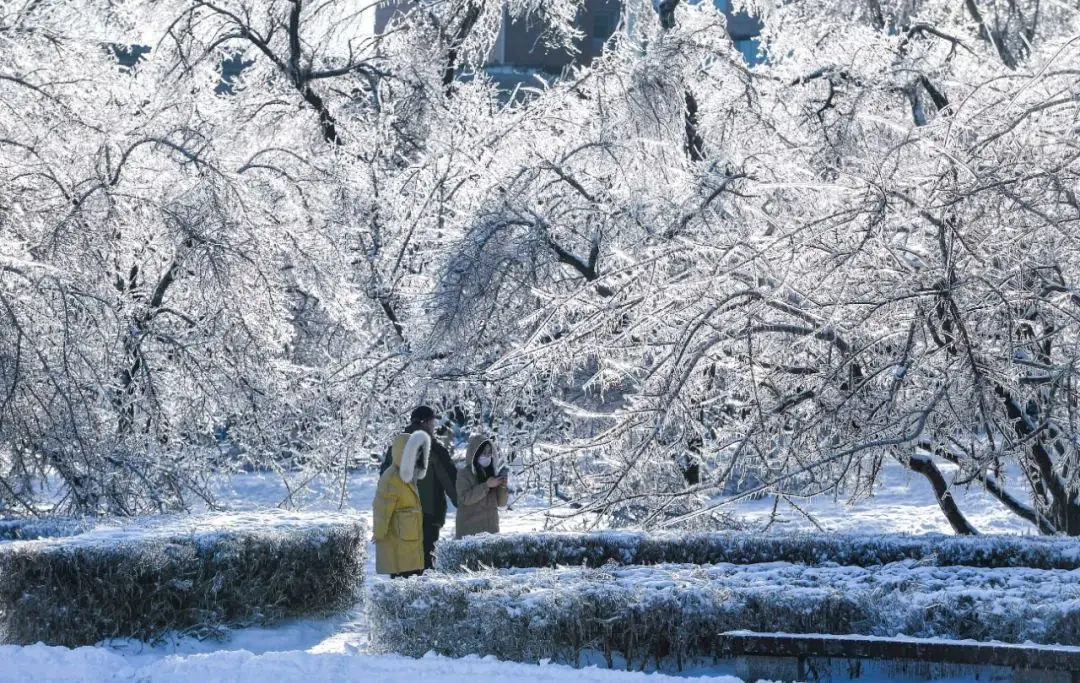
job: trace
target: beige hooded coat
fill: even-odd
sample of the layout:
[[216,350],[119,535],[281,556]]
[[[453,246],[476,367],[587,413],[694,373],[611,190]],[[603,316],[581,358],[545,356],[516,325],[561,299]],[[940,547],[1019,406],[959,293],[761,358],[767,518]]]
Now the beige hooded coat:
[[[479,481],[475,463],[477,452],[486,443],[491,443],[487,437],[475,436],[469,440],[464,468],[458,470],[456,484],[458,503],[456,518],[456,538],[483,533],[499,533],[499,521],[498,508],[506,505],[508,500],[508,490],[505,485],[490,489],[486,483]],[[492,456],[495,461],[494,443],[492,443]]]

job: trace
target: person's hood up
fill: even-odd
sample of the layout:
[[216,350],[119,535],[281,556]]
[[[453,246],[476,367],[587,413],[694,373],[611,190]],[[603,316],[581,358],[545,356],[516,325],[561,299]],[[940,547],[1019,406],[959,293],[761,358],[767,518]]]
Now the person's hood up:
[[[399,468],[399,475],[403,481],[408,482],[418,481],[424,478],[428,469],[431,447],[431,438],[424,430],[417,430],[408,435],[402,434],[398,436],[393,451],[393,464]],[[422,454],[423,464],[421,468],[416,468],[416,462],[419,454]]]
[[485,443],[490,443],[492,447],[492,457],[494,465],[496,457],[494,443],[488,437],[481,435],[474,435],[469,440],[466,453],[466,466],[470,468],[474,467],[475,462],[475,458],[478,452]]

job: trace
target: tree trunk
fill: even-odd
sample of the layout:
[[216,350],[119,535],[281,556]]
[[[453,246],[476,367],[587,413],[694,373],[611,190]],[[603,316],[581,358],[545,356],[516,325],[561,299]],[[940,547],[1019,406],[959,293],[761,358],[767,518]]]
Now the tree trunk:
[[978,531],[970,524],[957,505],[940,470],[929,456],[921,455],[912,455],[907,464],[910,469],[926,477],[933,487],[938,504],[956,534],[961,535],[979,535]]
[[693,93],[687,88],[684,93],[685,107],[685,150],[692,162],[699,162],[705,160],[704,140],[699,130],[698,105]]
[[481,5],[477,3],[470,3],[462,20],[450,40],[447,52],[442,81],[446,97],[451,97],[453,93],[453,85],[456,80],[456,72],[458,65],[460,49],[474,28],[481,14]]

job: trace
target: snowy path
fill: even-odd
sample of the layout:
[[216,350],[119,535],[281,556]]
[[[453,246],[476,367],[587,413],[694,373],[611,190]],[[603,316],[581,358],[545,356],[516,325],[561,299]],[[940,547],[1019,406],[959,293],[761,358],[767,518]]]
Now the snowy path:
[[[356,680],[383,683],[416,683],[422,679],[442,683],[476,683],[480,681],[530,681],[534,683],[562,683],[569,681],[588,683],[664,683],[682,680],[666,675],[617,672],[601,669],[574,669],[559,665],[536,666],[470,658],[456,660],[430,656],[419,660],[398,657],[308,653],[295,651],[257,655],[247,652],[235,652],[171,657],[147,661],[125,657],[101,648],[82,648],[74,650],[38,646],[25,647],[0,646],[0,683],[13,683],[26,681],[67,683],[119,681],[146,683],[205,683],[231,681],[272,681],[278,683]],[[723,676],[710,679],[721,683],[740,683],[738,679]]]

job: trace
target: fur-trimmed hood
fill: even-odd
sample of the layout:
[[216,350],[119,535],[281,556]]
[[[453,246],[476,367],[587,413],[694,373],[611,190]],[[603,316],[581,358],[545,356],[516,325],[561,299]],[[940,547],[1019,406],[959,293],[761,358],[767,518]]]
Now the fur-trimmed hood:
[[[431,438],[424,430],[418,430],[408,434],[399,434],[395,439],[392,451],[393,465],[398,467],[400,478],[407,483],[413,483],[424,478],[428,470],[431,448]],[[422,467],[418,468],[416,466],[418,455],[422,457]]]

